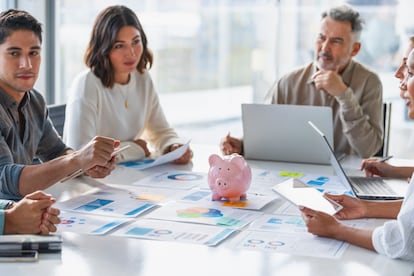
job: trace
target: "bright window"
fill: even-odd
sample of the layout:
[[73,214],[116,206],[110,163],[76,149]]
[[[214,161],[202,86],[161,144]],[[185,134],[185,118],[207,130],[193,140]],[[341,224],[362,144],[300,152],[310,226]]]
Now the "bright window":
[[[155,63],[150,72],[170,123],[174,126],[181,126],[193,123],[197,125],[208,122],[216,122],[240,117],[240,102],[261,102],[272,83],[285,73],[296,67],[312,61],[314,52],[313,45],[317,34],[321,10],[345,1],[317,0],[182,0],[178,1],[164,0],[58,0],[54,1],[36,0],[18,0],[18,7],[30,11],[43,22],[56,22],[55,44],[56,84],[55,97],[57,103],[65,102],[69,86],[75,75],[84,70],[83,57],[94,20],[99,12],[109,5],[122,4],[134,10],[140,19],[148,38],[149,46],[154,51]],[[376,71],[382,79],[384,88],[384,98],[394,100],[392,127],[405,128],[407,124],[403,104],[398,98],[398,82],[393,76],[393,72],[400,60],[408,35],[414,33],[414,24],[410,16],[411,4],[409,0],[383,0],[379,1],[351,0],[346,2],[352,4],[365,18],[366,24],[362,34],[362,50],[355,58]],[[44,11],[47,4],[53,3],[56,18],[48,18]],[[36,87],[43,92],[46,88],[46,75],[44,71]]]

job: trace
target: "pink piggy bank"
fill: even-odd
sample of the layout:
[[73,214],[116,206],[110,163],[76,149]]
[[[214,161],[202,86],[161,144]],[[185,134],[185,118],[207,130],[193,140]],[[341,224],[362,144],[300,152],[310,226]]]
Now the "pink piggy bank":
[[224,198],[231,202],[236,202],[246,198],[246,192],[249,188],[251,183],[251,169],[245,160],[241,155],[235,154],[222,158],[216,154],[214,154],[209,157],[210,168],[208,174],[208,182],[209,186],[212,191],[212,200],[220,200]]

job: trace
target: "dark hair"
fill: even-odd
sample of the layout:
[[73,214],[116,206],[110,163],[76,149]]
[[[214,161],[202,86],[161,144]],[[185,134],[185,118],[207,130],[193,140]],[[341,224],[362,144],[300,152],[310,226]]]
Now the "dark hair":
[[32,15],[25,11],[13,9],[9,9],[0,13],[0,44],[4,43],[5,40],[11,35],[13,31],[22,30],[26,30],[33,31],[38,38],[41,43],[42,41],[42,27],[40,22],[35,19]]
[[356,40],[359,40],[361,32],[363,28],[364,21],[360,16],[359,12],[355,11],[351,6],[347,5],[340,5],[342,6],[334,7],[322,13],[322,19],[328,16],[333,19],[339,21],[345,22],[349,22],[351,25],[351,29],[355,36]]
[[90,41],[87,48],[84,59],[86,64],[101,81],[105,87],[113,87],[114,83],[114,72],[109,58],[109,54],[116,40],[116,37],[121,28],[127,26],[134,26],[140,33],[141,39],[143,46],[143,52],[140,60],[137,66],[137,70],[142,74],[147,68],[147,64],[151,68],[153,60],[153,56],[151,52],[147,47],[147,39],[142,27],[135,13],[130,9],[124,6],[117,5],[108,7],[99,14],[94,24]]

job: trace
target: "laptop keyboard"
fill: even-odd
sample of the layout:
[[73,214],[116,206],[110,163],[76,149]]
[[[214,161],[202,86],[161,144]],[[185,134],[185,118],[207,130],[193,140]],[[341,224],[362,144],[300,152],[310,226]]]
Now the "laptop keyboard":
[[356,188],[361,192],[366,193],[364,194],[385,195],[394,195],[395,193],[386,183],[383,179],[379,178],[361,177],[354,177],[353,176],[352,181],[354,185],[354,188]]

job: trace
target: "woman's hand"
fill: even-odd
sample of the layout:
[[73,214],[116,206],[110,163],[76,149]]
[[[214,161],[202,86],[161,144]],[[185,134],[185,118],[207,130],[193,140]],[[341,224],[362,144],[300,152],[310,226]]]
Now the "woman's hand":
[[347,195],[336,195],[326,194],[325,192],[324,196],[338,203],[343,206],[343,210],[342,208],[338,213],[336,213],[335,217],[339,219],[354,219],[359,218],[366,217],[367,213],[367,208],[363,201],[357,198],[352,197]]
[[[179,158],[173,161],[174,164],[186,164],[190,162],[193,156],[193,153],[189,146],[188,148],[184,154]],[[172,144],[169,148],[169,152],[173,151],[177,149],[182,146],[184,145],[180,144]]]
[[149,157],[151,154],[151,153],[147,146],[147,142],[145,140],[141,139],[136,139],[138,140],[133,141],[137,144],[143,149],[145,153],[145,157]]

